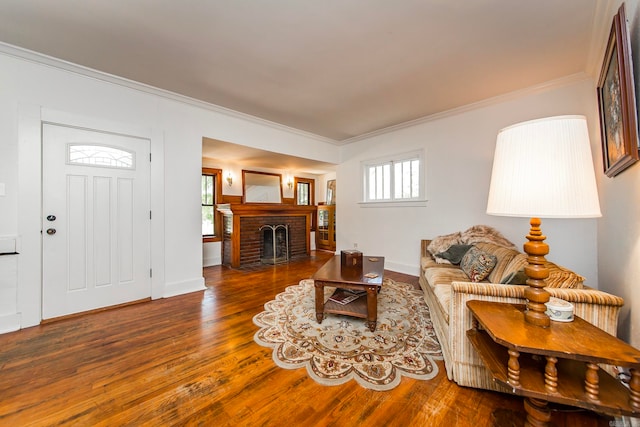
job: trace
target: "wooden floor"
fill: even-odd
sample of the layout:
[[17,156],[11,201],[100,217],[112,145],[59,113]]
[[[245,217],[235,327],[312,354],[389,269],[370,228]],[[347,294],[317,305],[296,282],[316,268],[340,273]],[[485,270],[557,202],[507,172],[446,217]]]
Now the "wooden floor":
[[[447,380],[443,364],[439,362],[440,374],[429,382],[403,378],[399,386],[391,391],[379,392],[365,389],[354,382],[332,387],[319,385],[309,378],[304,369],[286,370],[275,366],[271,358],[271,350],[257,345],[252,338],[257,329],[251,318],[262,310],[263,305],[288,286],[310,277],[327,259],[327,253],[314,253],[311,258],[282,265],[239,270],[218,266],[204,269],[208,290],[62,320],[0,336],[0,426],[52,425],[97,426],[141,425],[266,426],[512,426],[510,415],[522,412],[522,399],[502,394],[459,387]],[[565,411],[552,414],[556,426],[609,426],[609,420],[590,413]],[[387,277],[417,285],[417,277],[387,272]],[[492,422],[492,413],[498,416],[499,423]]]

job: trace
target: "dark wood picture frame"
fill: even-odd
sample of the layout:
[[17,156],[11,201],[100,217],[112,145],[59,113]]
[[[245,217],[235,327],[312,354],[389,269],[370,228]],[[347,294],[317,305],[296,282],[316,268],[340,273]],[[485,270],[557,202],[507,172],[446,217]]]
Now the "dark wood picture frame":
[[624,5],[623,3],[614,17],[597,88],[602,146],[604,170],[605,175],[612,177],[620,173],[631,165],[639,160],[639,153],[636,102],[632,60],[630,42],[627,27]]

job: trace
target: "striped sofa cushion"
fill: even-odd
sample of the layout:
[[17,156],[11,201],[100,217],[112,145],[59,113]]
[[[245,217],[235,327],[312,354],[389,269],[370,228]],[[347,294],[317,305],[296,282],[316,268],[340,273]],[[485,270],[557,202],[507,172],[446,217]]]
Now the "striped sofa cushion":
[[[545,280],[546,284],[546,287],[553,288],[584,289],[584,277],[566,268],[549,261],[547,261],[545,265],[549,271],[549,277]],[[501,280],[494,283],[499,283],[510,274],[524,269],[528,265],[527,254],[521,253],[513,258],[510,264],[504,268]]]
[[485,243],[481,242],[476,244],[477,248],[496,256],[497,262],[495,266],[487,278],[490,283],[500,283],[502,278],[506,276],[505,271],[514,258],[521,253],[511,248],[508,248],[491,243]]

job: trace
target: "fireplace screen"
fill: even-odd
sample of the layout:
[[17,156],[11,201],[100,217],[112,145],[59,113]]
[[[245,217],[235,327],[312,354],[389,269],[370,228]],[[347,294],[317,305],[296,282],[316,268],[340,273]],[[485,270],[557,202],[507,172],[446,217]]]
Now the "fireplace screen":
[[261,238],[262,242],[261,249],[261,262],[267,264],[287,263],[289,259],[289,239],[288,226],[286,225],[280,224],[278,225],[264,225],[259,229],[262,233]]

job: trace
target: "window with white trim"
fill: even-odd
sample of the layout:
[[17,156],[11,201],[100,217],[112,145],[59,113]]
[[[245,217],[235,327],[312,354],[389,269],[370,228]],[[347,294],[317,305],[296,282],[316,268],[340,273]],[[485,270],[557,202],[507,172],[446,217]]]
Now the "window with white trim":
[[388,158],[363,162],[364,202],[399,202],[424,200],[423,157],[422,152],[418,151]]

